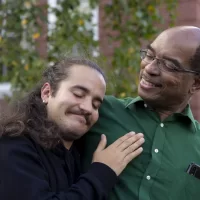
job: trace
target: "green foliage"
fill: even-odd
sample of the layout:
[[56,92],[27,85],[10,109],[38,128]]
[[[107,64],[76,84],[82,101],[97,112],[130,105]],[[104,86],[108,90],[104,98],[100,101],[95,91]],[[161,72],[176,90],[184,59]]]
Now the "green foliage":
[[[88,10],[81,10],[80,7],[82,0],[57,0],[57,7],[52,8],[47,5],[38,5],[39,0],[6,0],[6,3],[0,5],[0,51],[1,49],[0,65],[7,67],[7,73],[0,77],[0,81],[9,81],[24,93],[28,90],[39,80],[42,69],[48,65],[56,61],[62,56],[70,52],[74,54],[81,51],[85,54],[94,51],[98,52],[98,41],[94,41],[94,35],[92,27],[95,26],[92,22],[92,8],[95,8],[99,2],[98,0],[89,0],[90,6]],[[173,12],[176,4],[174,0],[150,0],[146,1],[136,0],[113,0],[111,4],[105,4],[106,19],[103,19],[106,27],[115,32],[116,37],[108,36],[110,44],[117,41],[119,48],[115,48],[112,59],[108,58],[107,63],[106,69],[108,76],[108,93],[123,97],[126,95],[135,95],[138,80],[139,58],[139,51],[141,44],[141,39],[151,40],[158,30],[157,26],[161,21],[161,15],[158,8],[164,2],[170,14],[170,18],[173,22],[174,17]],[[48,10],[49,13],[55,15],[57,19],[53,27],[49,26],[48,39],[48,57],[43,58],[39,55],[37,50],[38,40],[42,34],[41,23],[48,23],[47,17],[44,12]],[[100,55],[96,59],[101,61],[106,59]],[[0,73],[3,73],[0,67]]]
[[6,66],[7,72],[4,76],[0,77],[0,81],[9,81],[16,87],[24,91],[30,89],[35,83],[40,75],[41,70],[46,62],[40,58],[36,50],[36,41],[40,35],[41,29],[36,21],[39,15],[42,19],[43,14],[42,9],[36,6],[35,1],[26,1],[20,0],[16,1],[12,0],[7,0],[6,3],[2,4],[0,8],[0,21],[1,29],[0,42],[1,56],[0,60],[1,66]]
[[[77,0],[63,0],[57,1],[57,7],[53,8],[47,5],[39,5],[39,1],[33,0],[7,0],[4,4],[0,5],[0,47],[1,51],[0,64],[0,73],[3,73],[2,66],[6,66],[7,70],[7,73],[0,77],[0,81],[10,81],[14,87],[20,89],[22,93],[27,91],[34,86],[36,82],[40,79],[43,68],[56,61],[69,52],[71,54],[75,54],[83,49],[90,49],[91,52],[97,45],[97,43],[93,38],[92,24],[91,20],[92,16],[90,10],[86,13],[80,11],[80,7],[79,6],[81,1]],[[38,45],[40,36],[43,37],[41,24],[48,23],[49,30],[48,33],[48,54],[47,58],[43,58],[39,55],[37,47]],[[53,28],[50,25],[45,14],[47,10],[51,14],[57,18]]]
[[165,10],[169,17],[169,24],[172,25],[174,21],[175,17],[174,13],[176,6],[176,1],[172,0],[154,0],[144,1],[136,0],[132,1],[128,0],[113,0],[111,4],[105,5],[106,18],[110,17],[106,22],[106,26],[112,29],[115,34],[107,37],[110,39],[110,45],[117,42],[117,46],[114,50],[113,57],[111,61],[111,68],[107,72],[110,79],[108,88],[107,92],[120,97],[129,96],[135,96],[137,92],[138,77],[140,58],[140,50],[145,41],[151,41],[159,31],[159,27],[161,28],[161,23],[166,23],[161,14]]
[[80,5],[81,1],[77,0],[64,0],[59,2],[59,8],[55,8],[48,11],[56,15],[57,19],[55,26],[56,28],[52,29],[49,38],[49,45],[50,49],[49,54],[49,58],[52,60],[57,59],[60,55],[64,55],[68,53],[73,54],[78,54],[82,51],[88,51],[82,53],[85,54],[94,50],[97,45],[97,43],[93,38],[94,33],[92,27],[93,26],[92,21],[92,16],[91,9],[86,12],[81,11]]

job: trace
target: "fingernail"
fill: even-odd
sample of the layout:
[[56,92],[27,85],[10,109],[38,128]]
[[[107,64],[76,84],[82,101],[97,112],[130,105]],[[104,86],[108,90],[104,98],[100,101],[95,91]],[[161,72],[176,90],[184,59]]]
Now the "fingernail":
[[143,152],[143,148],[142,147],[139,148],[141,152],[142,150]]
[[144,138],[140,138],[141,143],[142,142],[145,142],[145,139]]
[[132,131],[128,134],[132,135],[135,135],[135,132]]

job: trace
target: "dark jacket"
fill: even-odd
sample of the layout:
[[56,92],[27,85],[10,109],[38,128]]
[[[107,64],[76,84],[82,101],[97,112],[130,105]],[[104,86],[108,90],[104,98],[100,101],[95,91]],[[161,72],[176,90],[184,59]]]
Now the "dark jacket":
[[7,137],[0,138],[0,200],[105,200],[116,181],[116,175],[109,167],[101,163],[93,163],[87,173],[80,175],[79,154],[73,146],[69,151],[61,144],[52,150],[46,150],[32,140],[26,137],[17,137],[13,138]]

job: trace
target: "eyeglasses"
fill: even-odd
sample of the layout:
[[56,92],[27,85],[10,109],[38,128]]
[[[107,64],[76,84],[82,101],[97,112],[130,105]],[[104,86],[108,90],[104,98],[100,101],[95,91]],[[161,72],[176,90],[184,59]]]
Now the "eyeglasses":
[[148,64],[152,63],[155,59],[157,61],[156,63],[160,70],[166,71],[169,72],[177,72],[188,73],[192,73],[198,75],[200,74],[200,72],[195,71],[191,70],[185,69],[182,67],[178,66],[171,61],[166,59],[160,59],[155,56],[151,55],[151,53],[147,51],[149,50],[144,49],[140,50],[140,54],[141,60],[147,63]]

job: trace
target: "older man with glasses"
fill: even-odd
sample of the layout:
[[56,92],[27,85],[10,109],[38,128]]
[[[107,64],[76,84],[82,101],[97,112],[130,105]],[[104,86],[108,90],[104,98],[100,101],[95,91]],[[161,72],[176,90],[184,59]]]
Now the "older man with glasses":
[[200,131],[200,126],[193,116],[189,105],[189,101],[192,96],[200,90],[200,29],[192,26],[181,26],[168,29],[163,32],[150,44],[144,49],[140,51],[141,55],[141,67],[139,76],[140,80],[138,87],[138,91],[139,97],[133,98],[118,99],[112,96],[106,96],[101,107],[99,120],[89,133],[85,138],[85,144],[83,156],[84,160],[83,166],[86,169],[91,161],[92,153],[95,149],[98,143],[101,134],[104,133],[107,137],[109,144],[128,132],[133,131],[144,134],[145,142],[143,145],[143,153],[137,158],[128,164],[124,172],[120,175],[118,183],[110,195],[110,200],[194,200],[200,198]]

